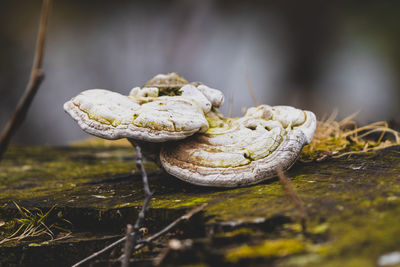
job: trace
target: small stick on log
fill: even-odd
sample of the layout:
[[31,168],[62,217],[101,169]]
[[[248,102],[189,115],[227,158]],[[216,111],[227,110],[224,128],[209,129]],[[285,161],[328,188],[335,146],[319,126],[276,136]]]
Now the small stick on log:
[[304,203],[295,190],[290,180],[284,173],[281,166],[279,165],[276,170],[282,187],[285,194],[289,200],[295,208],[297,212],[297,216],[299,217],[302,229],[302,233],[305,234],[306,232],[306,219],[307,215]]
[[35,95],[39,88],[44,78],[44,74],[41,69],[43,58],[44,53],[45,39],[49,15],[51,7],[52,0],[43,0],[42,8],[41,12],[39,30],[38,30],[34,60],[30,76],[30,78],[25,91],[13,113],[9,119],[0,137],[0,162],[3,156],[3,155],[7,149],[12,137],[24,120]]
[[129,263],[130,257],[132,253],[133,248],[136,246],[139,229],[145,217],[145,213],[148,208],[152,195],[150,191],[147,174],[143,164],[143,159],[140,145],[135,145],[136,153],[137,155],[136,164],[142,175],[142,180],[145,194],[145,198],[144,203],[136,221],[133,229],[132,238],[126,238],[125,249],[122,260],[122,267],[129,267]]
[[[205,203],[200,206],[193,209],[184,215],[180,217],[171,223],[160,231],[153,235],[141,241],[134,247],[133,251],[135,251],[149,244],[153,241],[167,233],[181,222],[184,221],[188,220],[194,215],[203,210],[207,205],[207,203]],[[73,265],[72,267],[76,267],[80,266],[85,263],[112,249],[113,248],[124,242],[127,238],[126,236],[125,236],[120,239],[114,242],[101,250],[96,252],[84,259]]]

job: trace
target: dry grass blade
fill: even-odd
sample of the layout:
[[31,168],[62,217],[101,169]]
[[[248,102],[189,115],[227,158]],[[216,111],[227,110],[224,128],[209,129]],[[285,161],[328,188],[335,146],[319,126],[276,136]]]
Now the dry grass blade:
[[295,190],[289,178],[285,175],[281,166],[279,165],[276,170],[283,190],[286,196],[290,202],[294,207],[297,213],[297,217],[299,218],[302,229],[303,234],[307,233],[306,232],[306,221],[307,215],[304,203]]
[[245,61],[244,64],[244,73],[247,86],[248,91],[252,99],[254,105],[257,106],[258,106],[258,102],[256,97],[252,86],[249,78],[248,75],[247,66]]

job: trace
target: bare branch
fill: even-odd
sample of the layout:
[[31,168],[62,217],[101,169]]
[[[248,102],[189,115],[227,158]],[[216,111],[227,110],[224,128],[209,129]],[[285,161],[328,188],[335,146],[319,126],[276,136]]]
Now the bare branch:
[[45,39],[49,15],[51,7],[52,0],[43,0],[39,28],[37,36],[36,47],[33,65],[31,71],[30,78],[25,91],[13,113],[9,119],[7,123],[5,128],[0,137],[0,162],[5,152],[6,151],[12,137],[24,120],[34,97],[40,86],[40,85],[44,78],[44,74],[41,69],[43,58],[44,53]]

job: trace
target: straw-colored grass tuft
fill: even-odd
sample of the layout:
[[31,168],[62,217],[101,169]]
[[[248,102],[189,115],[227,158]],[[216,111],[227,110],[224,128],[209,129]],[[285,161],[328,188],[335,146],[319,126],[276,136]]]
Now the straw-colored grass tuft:
[[[11,241],[20,241],[24,239],[38,237],[46,235],[51,239],[45,242],[60,240],[69,237],[71,233],[67,231],[67,232],[63,232],[59,234],[57,239],[54,230],[62,231],[66,231],[66,230],[62,228],[56,224],[47,225],[46,222],[50,214],[53,210],[55,206],[51,208],[45,213],[41,210],[37,208],[33,212],[21,206],[14,202],[19,214],[19,218],[15,218],[11,223],[13,224],[16,229],[11,235],[0,240],[0,244],[2,244]],[[63,221],[70,223],[68,220],[63,219]]]
[[320,161],[330,157],[335,158],[339,158],[348,155],[364,153],[375,151],[400,144],[400,134],[398,131],[391,129],[386,121],[379,121],[360,127],[357,124],[354,120],[358,113],[353,114],[340,121],[336,121],[337,112],[333,112],[327,119],[323,119],[317,123],[317,128],[312,142],[303,149],[302,159]]

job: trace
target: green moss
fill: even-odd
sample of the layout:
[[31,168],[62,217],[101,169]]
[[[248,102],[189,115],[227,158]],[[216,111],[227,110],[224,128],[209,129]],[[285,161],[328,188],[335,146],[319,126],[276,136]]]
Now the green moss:
[[324,223],[320,224],[311,229],[311,232],[314,234],[322,234],[326,232],[329,228],[329,224],[327,223]]
[[[206,197],[193,197],[177,194],[172,195],[174,196],[161,196],[159,195],[151,199],[150,207],[154,209],[173,209],[188,208],[198,206],[204,203],[206,203],[211,199]],[[136,207],[137,205],[141,205],[141,201],[135,201],[131,202],[127,202],[115,205],[111,208],[115,209],[127,207]]]
[[281,190],[279,183],[272,183],[270,184],[262,184],[245,188],[238,188],[226,190],[222,192],[217,192],[212,195],[213,199],[217,199],[206,209],[206,214],[211,216],[210,222],[227,221],[246,221],[250,222],[281,212],[288,208]]
[[[296,163],[287,174],[297,192],[304,202],[308,212],[307,225],[308,233],[303,237],[304,253],[303,261],[293,261],[289,265],[299,265],[303,262],[307,266],[373,266],[381,254],[398,250],[400,243],[396,237],[400,235],[400,228],[396,226],[400,220],[400,155],[396,149],[316,163],[306,164]],[[97,144],[89,146],[50,148],[52,147],[26,147],[12,146],[0,166],[0,205],[15,200],[20,201],[24,207],[50,207],[56,203],[61,207],[72,207],[92,214],[95,220],[104,222],[107,218],[114,223],[127,218],[131,221],[135,217],[143,202],[143,191],[141,177],[135,166],[133,148],[124,146],[112,147]],[[224,228],[220,225],[250,225],[254,230],[257,226],[256,235],[241,229],[223,234],[231,241],[239,235],[247,236],[251,243],[256,244],[258,240],[298,240],[301,234],[294,209],[283,193],[279,182],[275,179],[250,187],[227,189],[197,187],[160,173],[155,165],[146,162],[151,190],[155,192],[149,211],[149,221],[145,223],[151,227],[159,221],[167,223],[178,217],[186,210],[206,202],[210,204],[204,210],[203,217],[207,227]],[[263,248],[263,244],[238,248],[236,255],[245,251],[249,257],[258,257],[266,261],[276,258],[285,266],[285,261],[293,257],[279,256],[278,249],[271,249],[271,255],[261,253],[256,247]],[[218,251],[223,254],[231,252],[232,241],[228,245],[223,242]],[[284,223],[291,219],[292,223],[286,227],[280,227],[283,222],[273,218],[285,218]],[[247,257],[231,256],[240,262]],[[2,218],[7,224],[9,220]]]
[[[0,191],[2,191],[0,200],[6,201],[8,199],[14,200],[33,199],[52,195],[51,200],[59,199],[57,200],[71,201],[70,197],[78,193],[80,190],[77,185],[82,184],[87,184],[86,188],[89,188],[88,193],[97,194],[90,189],[94,187],[88,184],[115,176],[127,175],[138,172],[134,162],[122,160],[125,157],[131,157],[134,152],[131,148],[78,148],[80,149],[67,148],[31,147],[27,149],[13,146],[7,153],[6,157],[2,163],[0,174]],[[146,168],[150,171],[157,169],[153,163],[145,163]]]
[[182,94],[183,93],[179,90],[183,85],[188,84],[188,81],[182,77],[176,74],[177,75],[174,75],[168,79],[153,79],[149,81],[145,84],[145,87],[157,87],[159,90],[159,96],[177,96]]
[[236,248],[229,250],[225,256],[225,258],[227,261],[235,263],[242,259],[257,258],[278,258],[303,252],[307,249],[304,243],[298,240],[292,239],[280,239],[278,240],[265,240],[262,244],[253,246],[246,245]]
[[223,237],[227,238],[238,237],[249,237],[253,235],[254,235],[254,231],[252,229],[248,228],[240,228],[236,230],[231,232],[217,234],[216,237]]
[[250,228],[244,227],[228,232],[223,232],[215,234],[212,239],[214,244],[218,246],[222,244],[236,244],[254,239],[256,236],[260,236],[260,234],[258,231],[257,233]]
[[381,210],[376,206],[370,209],[368,213],[361,216],[353,215],[348,214],[342,217],[338,217],[330,219],[331,228],[331,233],[335,238],[335,242],[326,244],[320,250],[321,255],[328,261],[332,260],[339,265],[352,266],[358,265],[348,265],[349,261],[354,260],[355,253],[359,255],[358,260],[364,261],[369,258],[369,263],[374,263],[378,257],[386,252],[394,250],[400,246],[400,241],[394,236],[400,236],[400,228],[396,227],[400,219],[400,207],[397,207],[393,210],[387,211]]
[[164,208],[173,209],[185,207],[192,207],[200,205],[207,202],[211,200],[211,198],[209,197],[200,197],[187,196],[183,194],[182,195],[176,194],[173,198],[160,196],[155,198],[152,198],[151,207],[154,208]]

